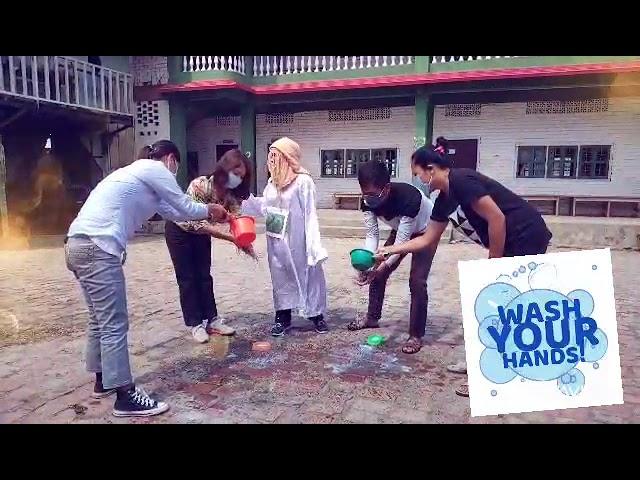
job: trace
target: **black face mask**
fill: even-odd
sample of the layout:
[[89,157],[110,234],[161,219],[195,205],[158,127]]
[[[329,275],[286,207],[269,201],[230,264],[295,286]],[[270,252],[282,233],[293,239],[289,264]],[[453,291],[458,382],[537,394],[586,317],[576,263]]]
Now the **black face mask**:
[[368,207],[375,209],[383,205],[387,198],[384,195],[384,190],[380,194],[376,195],[364,195],[363,197],[364,201]]

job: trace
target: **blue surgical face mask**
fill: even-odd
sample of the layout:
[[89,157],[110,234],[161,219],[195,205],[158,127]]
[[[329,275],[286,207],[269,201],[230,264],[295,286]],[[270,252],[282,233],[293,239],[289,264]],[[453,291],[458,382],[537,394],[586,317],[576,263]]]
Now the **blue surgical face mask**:
[[243,179],[239,176],[237,175],[233,172],[228,172],[228,179],[225,187],[232,190],[236,188],[241,184]]

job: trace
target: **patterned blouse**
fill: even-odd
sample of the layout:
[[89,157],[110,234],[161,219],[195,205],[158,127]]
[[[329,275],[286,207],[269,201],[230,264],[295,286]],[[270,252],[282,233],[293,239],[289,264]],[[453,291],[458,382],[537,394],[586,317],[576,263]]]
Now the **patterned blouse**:
[[[221,200],[216,193],[213,182],[213,175],[209,178],[202,176],[193,180],[190,184],[186,192],[192,199],[200,203],[212,203],[221,205],[233,215],[239,215],[241,212],[241,200],[237,199],[233,194],[229,192]],[[195,232],[206,226],[215,223],[208,220],[201,220],[197,221],[175,222],[179,227],[188,232]]]

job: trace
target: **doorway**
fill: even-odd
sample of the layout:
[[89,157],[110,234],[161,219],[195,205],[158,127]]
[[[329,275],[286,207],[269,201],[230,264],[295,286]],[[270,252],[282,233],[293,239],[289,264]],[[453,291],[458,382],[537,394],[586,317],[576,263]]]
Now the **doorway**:
[[467,168],[475,170],[477,169],[478,152],[478,139],[465,139],[461,140],[448,140],[448,157],[452,160],[453,168]]

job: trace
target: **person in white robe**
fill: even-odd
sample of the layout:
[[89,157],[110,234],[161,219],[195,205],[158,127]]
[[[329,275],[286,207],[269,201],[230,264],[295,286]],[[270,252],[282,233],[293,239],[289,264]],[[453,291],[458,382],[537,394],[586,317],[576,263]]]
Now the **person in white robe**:
[[301,165],[301,150],[299,145],[291,139],[284,137],[273,143],[269,149],[267,165],[271,176],[261,198],[252,196],[242,203],[242,214],[265,218],[268,258],[273,288],[273,300],[276,313],[275,322],[271,330],[272,336],[282,336],[291,328],[292,311],[312,321],[318,333],[325,333],[329,331],[324,316],[327,306],[326,282],[322,264],[328,257],[327,250],[321,245],[320,231],[316,207],[316,190],[312,177]]

